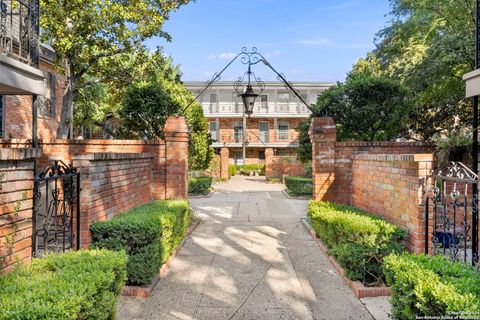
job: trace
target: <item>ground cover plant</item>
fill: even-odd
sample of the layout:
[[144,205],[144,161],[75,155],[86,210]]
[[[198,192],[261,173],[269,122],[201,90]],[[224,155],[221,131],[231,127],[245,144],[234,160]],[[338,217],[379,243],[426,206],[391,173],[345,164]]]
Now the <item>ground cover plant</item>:
[[126,270],[127,258],[125,252],[114,252],[106,250],[84,251],[70,252],[62,254],[51,254],[41,259],[33,259],[31,265],[25,265],[3,277],[0,277],[0,319],[10,320],[21,319],[115,319],[116,305],[120,291],[126,281]]
[[234,176],[237,174],[237,166],[235,165],[229,165],[229,177]]
[[159,268],[174,252],[186,234],[190,219],[190,211],[187,201],[156,201],[149,204],[143,205],[106,221],[98,221],[93,223],[90,229],[92,234],[92,248],[104,248],[112,250],[123,250],[128,254],[127,272],[128,278],[127,283],[133,285],[142,285],[150,283],[159,270]]
[[404,320],[426,316],[439,317],[452,316],[452,319],[477,319],[480,314],[480,277],[476,268],[466,264],[452,261],[442,256],[432,256],[405,254],[401,255],[392,255],[385,258],[384,266],[388,284],[392,286],[392,318]]
[[190,177],[188,183],[188,191],[189,195],[206,195],[210,192],[213,178],[208,176],[201,176],[199,177]]
[[404,248],[402,241],[406,236],[406,232],[402,229],[379,218],[371,215],[361,210],[347,206],[326,202],[310,201],[308,212],[313,227],[320,238],[329,248],[330,252],[344,269],[348,279],[362,281],[366,286],[382,284],[386,281],[382,265],[384,258],[390,254],[402,252]]
[[294,176],[288,176],[284,178],[285,185],[287,189],[288,190],[286,190],[289,195],[296,196],[311,196],[313,193],[313,187],[312,180],[313,179],[309,178]]
[[246,165],[236,165],[236,171],[241,175],[245,175],[249,176],[250,175],[255,174],[259,176],[264,176],[265,174],[265,165],[259,164],[248,164]]

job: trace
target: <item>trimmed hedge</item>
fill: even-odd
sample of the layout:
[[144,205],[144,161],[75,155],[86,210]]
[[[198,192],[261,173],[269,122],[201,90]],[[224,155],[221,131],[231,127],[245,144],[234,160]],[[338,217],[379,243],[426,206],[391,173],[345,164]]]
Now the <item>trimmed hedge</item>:
[[259,164],[248,164],[246,165],[236,165],[236,169],[239,174],[242,175],[250,175],[253,173],[255,173],[261,176],[264,176],[265,174],[265,165]]
[[236,165],[229,165],[229,177],[235,176],[237,172],[237,169]]
[[370,215],[363,211],[352,207],[325,202],[310,201],[308,211],[313,227],[320,238],[330,248],[330,252],[344,269],[348,278],[361,281],[366,285],[377,285],[386,281],[382,266],[384,257],[392,253],[398,253],[404,250],[403,240],[406,236],[406,231],[377,217]]
[[0,320],[29,319],[115,319],[116,305],[120,291],[126,281],[126,270],[127,258],[124,252],[113,252],[105,250],[91,250],[48,255],[41,259],[33,259],[30,266],[23,265],[19,269],[0,278]]
[[200,177],[190,177],[188,183],[188,191],[189,195],[206,195],[210,192],[213,178],[208,176],[202,176]]
[[414,319],[420,316],[427,316],[438,317],[453,316],[453,319],[476,319],[480,317],[480,276],[474,267],[458,262],[454,262],[442,256],[433,256],[406,254],[402,255],[392,255],[385,258],[384,266],[388,284],[392,286],[392,318],[401,320]]
[[313,193],[313,185],[312,180],[313,179],[309,178],[294,176],[288,176],[284,178],[285,185],[287,188],[288,195],[289,194],[293,196],[303,196],[301,195],[311,196]]
[[157,201],[136,208],[106,221],[98,221],[93,223],[90,228],[92,235],[92,247],[114,250],[125,250],[128,256],[127,272],[128,276],[127,284],[138,285],[148,284],[158,272],[161,265],[171,256],[186,234],[190,219],[190,211],[187,201]]

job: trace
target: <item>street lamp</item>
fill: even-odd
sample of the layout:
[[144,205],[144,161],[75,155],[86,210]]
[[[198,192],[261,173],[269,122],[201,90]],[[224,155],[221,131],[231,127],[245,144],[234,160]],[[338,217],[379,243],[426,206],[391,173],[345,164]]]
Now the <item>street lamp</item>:
[[247,85],[246,90],[241,94],[240,95],[242,99],[244,106],[246,115],[250,118],[250,117],[253,112],[254,105],[256,99],[259,95],[254,92],[252,87],[251,85]]

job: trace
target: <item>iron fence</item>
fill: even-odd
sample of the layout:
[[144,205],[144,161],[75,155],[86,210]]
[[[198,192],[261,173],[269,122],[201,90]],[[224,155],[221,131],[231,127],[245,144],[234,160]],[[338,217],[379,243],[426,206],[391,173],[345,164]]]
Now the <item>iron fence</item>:
[[444,255],[456,261],[468,262],[474,265],[478,265],[478,194],[474,194],[473,190],[477,190],[478,176],[461,162],[451,162],[431,176],[431,185],[427,192],[425,207],[425,252],[437,255]]
[[[52,165],[36,175],[34,180],[33,227],[32,256],[39,257],[49,252],[64,252],[71,249],[80,248],[80,174],[77,169],[70,166],[59,160],[54,160]],[[76,225],[76,232],[74,232],[74,225]]]

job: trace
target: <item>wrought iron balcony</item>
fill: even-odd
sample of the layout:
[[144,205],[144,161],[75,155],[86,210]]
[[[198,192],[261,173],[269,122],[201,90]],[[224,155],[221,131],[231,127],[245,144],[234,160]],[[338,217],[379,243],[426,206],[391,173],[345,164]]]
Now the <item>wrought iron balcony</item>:
[[39,59],[39,0],[0,0],[0,53],[10,56],[27,64],[37,66]]

